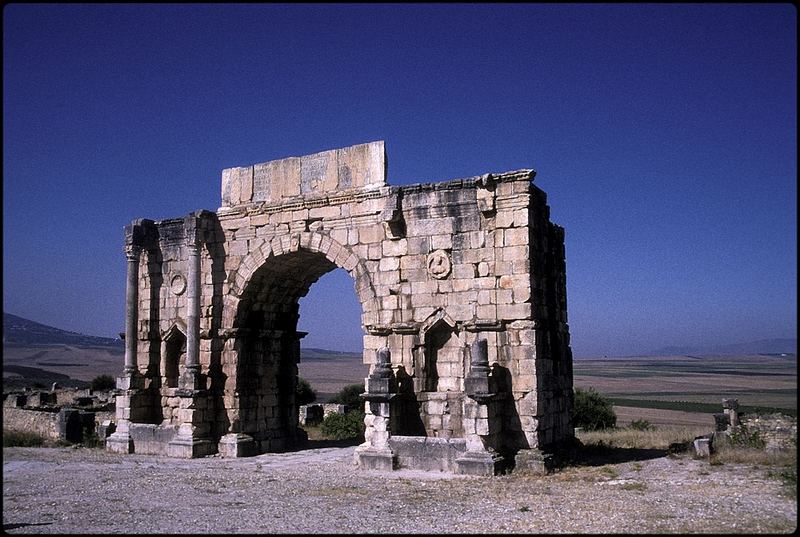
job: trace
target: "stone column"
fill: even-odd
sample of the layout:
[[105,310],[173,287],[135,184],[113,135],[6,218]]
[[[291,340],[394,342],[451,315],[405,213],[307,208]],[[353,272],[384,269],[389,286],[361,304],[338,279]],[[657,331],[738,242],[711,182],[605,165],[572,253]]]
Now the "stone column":
[[186,306],[186,350],[185,367],[179,381],[179,387],[184,396],[190,396],[193,391],[205,389],[205,381],[200,373],[200,310],[201,288],[201,242],[198,228],[200,224],[196,215],[193,213],[186,218],[184,225],[186,241],[188,270],[187,279]]
[[187,317],[186,365],[187,371],[196,375],[200,369],[199,351],[200,335],[200,285],[201,281],[200,258],[200,247],[196,244],[190,243],[188,247],[188,275],[187,298]]
[[116,408],[116,431],[106,439],[106,451],[118,453],[130,453],[134,451],[134,444],[130,434],[131,418],[132,411],[137,411],[133,407],[139,403],[137,394],[144,385],[144,377],[139,374],[137,359],[138,348],[139,274],[139,263],[142,246],[133,242],[139,242],[135,237],[138,233],[141,240],[141,228],[136,221],[131,226],[126,226],[126,243],[125,250],[127,261],[125,340],[125,362],[122,376],[117,378],[115,402]]
[[125,352],[125,357],[124,374],[129,377],[137,372],[138,314],[139,302],[138,298],[139,270],[139,260],[141,251],[141,247],[136,245],[126,245],[127,271],[126,296]]
[[384,347],[378,350],[376,354],[376,365],[369,377],[365,379],[366,393],[362,394],[361,398],[369,403],[370,413],[364,418],[368,428],[365,433],[365,442],[356,449],[355,460],[359,467],[367,469],[393,470],[395,465],[395,457],[388,443],[390,435],[390,400],[396,396],[396,383],[391,367],[391,357],[389,349]]

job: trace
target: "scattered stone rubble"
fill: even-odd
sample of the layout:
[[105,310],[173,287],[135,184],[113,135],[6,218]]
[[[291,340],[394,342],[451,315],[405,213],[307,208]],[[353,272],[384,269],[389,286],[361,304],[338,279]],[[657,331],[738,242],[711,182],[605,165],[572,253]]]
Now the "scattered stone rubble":
[[722,444],[730,443],[731,439],[745,435],[757,435],[758,439],[764,442],[764,450],[773,451],[796,449],[797,429],[797,420],[793,417],[778,413],[766,415],[746,415],[739,412],[739,404],[738,399],[722,399],[723,413],[714,414],[715,422],[715,432],[695,438],[692,446],[696,457],[707,458]]

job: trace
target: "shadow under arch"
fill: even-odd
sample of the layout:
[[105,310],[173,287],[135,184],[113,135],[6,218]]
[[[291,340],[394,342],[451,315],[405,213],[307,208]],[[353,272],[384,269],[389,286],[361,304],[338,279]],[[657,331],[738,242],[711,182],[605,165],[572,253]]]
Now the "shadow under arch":
[[346,247],[319,233],[306,232],[286,235],[265,242],[245,257],[230,285],[230,291],[223,301],[224,332],[228,334],[224,359],[228,363],[225,399],[230,433],[249,436],[253,439],[256,453],[271,452],[304,447],[307,441],[306,433],[298,425],[298,408],[295,397],[300,356],[300,341],[305,334],[297,330],[299,315],[299,301],[322,276],[338,268],[344,269],[354,280],[354,286],[362,311],[362,329],[371,318],[377,318],[377,298],[369,275],[361,259]]

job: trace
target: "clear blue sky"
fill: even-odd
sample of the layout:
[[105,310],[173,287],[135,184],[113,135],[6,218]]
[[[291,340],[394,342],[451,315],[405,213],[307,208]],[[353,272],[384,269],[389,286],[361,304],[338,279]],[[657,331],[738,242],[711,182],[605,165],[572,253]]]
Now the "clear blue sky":
[[[125,264],[122,227],[135,218],[164,219],[219,207],[221,169],[385,139],[391,185],[427,182],[526,168],[538,170],[536,183],[547,193],[553,220],[566,228],[569,321],[575,355],[628,355],[672,345],[726,344],[773,337],[797,337],[797,13],[790,4],[496,5],[11,5],[3,9],[3,310],[61,328],[112,337],[124,329]],[[305,345],[343,350],[360,348],[359,312],[351,282],[340,269],[318,282],[301,304],[301,327],[311,331]]]

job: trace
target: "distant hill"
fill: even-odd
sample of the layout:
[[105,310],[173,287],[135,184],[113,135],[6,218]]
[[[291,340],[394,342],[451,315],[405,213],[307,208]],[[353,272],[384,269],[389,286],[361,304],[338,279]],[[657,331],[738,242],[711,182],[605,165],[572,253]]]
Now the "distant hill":
[[658,356],[663,355],[738,355],[781,354],[783,353],[796,355],[797,349],[797,339],[791,338],[784,338],[782,339],[767,339],[742,343],[711,346],[673,346],[667,347],[651,352],[650,355]]
[[[92,336],[64,330],[46,325],[4,312],[3,317],[3,345],[24,346],[34,346],[67,345],[81,347],[123,348],[124,342],[120,339]],[[301,349],[302,358],[316,360],[332,359],[338,357],[344,357],[361,356],[361,352],[337,351],[310,347]]]
[[335,359],[338,357],[356,357],[361,358],[362,354],[361,352],[336,351],[310,347],[306,348],[301,348],[301,360],[318,360]]
[[30,346],[66,345],[82,347],[122,348],[124,344],[121,339],[98,337],[63,330],[46,325],[4,312],[3,317],[3,345]]

